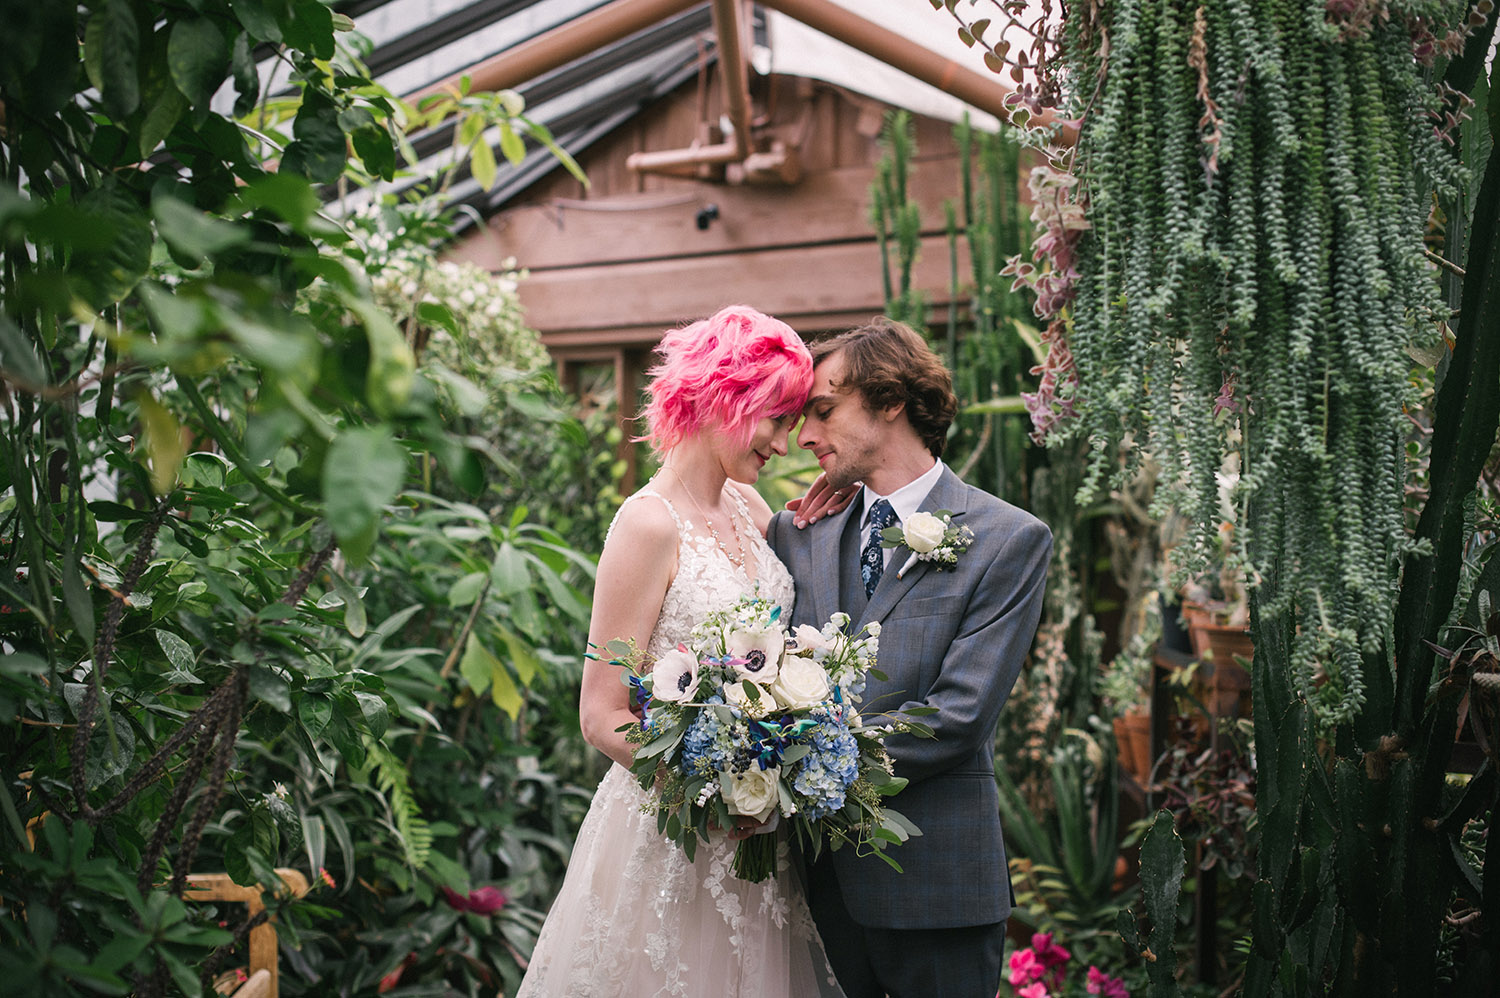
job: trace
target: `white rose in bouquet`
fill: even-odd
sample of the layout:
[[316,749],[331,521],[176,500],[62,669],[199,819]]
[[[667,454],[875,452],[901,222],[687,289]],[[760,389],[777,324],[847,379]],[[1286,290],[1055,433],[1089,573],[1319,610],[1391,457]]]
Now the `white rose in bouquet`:
[[698,676],[698,657],[680,644],[676,649],[669,651],[657,659],[652,669],[652,696],[656,699],[677,703],[689,701],[696,691]]
[[948,527],[939,517],[927,512],[916,512],[902,526],[905,542],[910,549],[919,554],[929,553],[942,545]]
[[805,624],[797,626],[794,630],[794,636],[798,651],[803,652],[831,651],[834,646],[832,642],[828,640],[818,628]]
[[778,783],[780,775],[779,766],[763,770],[754,765],[744,773],[721,773],[722,794],[730,814],[749,817],[757,821],[765,821],[775,809],[779,799]]
[[775,626],[762,629],[735,630],[727,635],[726,644],[729,655],[737,660],[733,666],[738,676],[761,685],[769,684],[776,679],[785,647],[785,634],[780,628]]
[[782,664],[777,678],[770,688],[778,703],[787,708],[798,709],[810,707],[826,699],[830,693],[827,676],[822,666],[810,659],[790,655]]

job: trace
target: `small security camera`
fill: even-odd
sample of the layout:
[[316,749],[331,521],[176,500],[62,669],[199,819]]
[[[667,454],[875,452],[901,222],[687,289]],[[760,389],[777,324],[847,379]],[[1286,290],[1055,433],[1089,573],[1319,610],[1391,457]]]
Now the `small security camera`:
[[702,208],[696,213],[695,220],[695,224],[698,230],[702,231],[707,230],[710,226],[711,222],[719,218],[720,214],[719,208],[716,203],[709,203]]

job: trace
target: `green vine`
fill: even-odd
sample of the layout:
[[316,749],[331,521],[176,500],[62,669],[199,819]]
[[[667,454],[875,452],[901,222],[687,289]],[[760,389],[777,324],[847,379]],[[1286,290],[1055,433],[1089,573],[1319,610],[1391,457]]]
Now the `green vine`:
[[1090,224],[1101,236],[1081,243],[1070,346],[1078,370],[1077,419],[1060,424],[1053,433],[1091,441],[1084,493],[1123,484],[1150,459],[1161,467],[1156,510],[1182,510],[1196,527],[1177,552],[1181,572],[1202,571],[1219,548],[1224,492],[1237,530],[1229,564],[1259,588],[1259,613],[1293,623],[1290,663],[1297,686],[1325,724],[1352,719],[1366,695],[1361,659],[1386,643],[1402,559],[1411,549],[1402,512],[1407,475],[1403,407],[1415,401],[1407,350],[1432,342],[1444,311],[1422,242],[1432,191],[1452,188],[1458,170],[1427,118],[1439,101],[1412,52],[1416,26],[1459,19],[1462,3],[1382,4],[1387,16],[1355,23],[1324,3],[1234,1],[1199,6],[1128,0],[1108,6],[1093,23],[1077,17],[1068,34],[1078,78],[1106,80],[1080,129],[1078,160]]

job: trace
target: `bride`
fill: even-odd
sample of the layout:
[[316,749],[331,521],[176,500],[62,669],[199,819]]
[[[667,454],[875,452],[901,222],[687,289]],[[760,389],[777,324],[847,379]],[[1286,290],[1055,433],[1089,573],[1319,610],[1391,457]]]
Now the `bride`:
[[[740,880],[730,871],[737,840],[757,831],[746,824],[714,834],[690,863],[680,848],[658,833],[656,818],[641,811],[647,797],[629,771],[633,748],[619,729],[636,721],[617,666],[589,659],[581,682],[580,717],[584,738],[614,760],[580,829],[563,886],[544,924],[518,996],[808,998],[841,996],[781,844],[776,875],[758,884]],[[786,454],[788,432],[796,422],[813,383],[811,355],[790,326],[747,307],[733,306],[663,337],[648,393],[646,438],[663,458],[659,474],[622,504],[608,535],[598,566],[589,643],[602,648],[611,638],[632,639],[653,658],[675,647],[708,612],[728,606],[753,590],[781,606],[789,619],[794,598],[793,579],[763,539],[771,511],[751,486],[771,454]]]

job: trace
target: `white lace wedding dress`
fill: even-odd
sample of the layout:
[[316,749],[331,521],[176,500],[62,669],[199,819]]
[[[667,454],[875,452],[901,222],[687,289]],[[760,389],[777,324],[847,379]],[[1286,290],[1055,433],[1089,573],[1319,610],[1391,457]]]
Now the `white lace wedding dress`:
[[[615,763],[600,783],[578,836],[562,888],[547,917],[516,998],[841,998],[799,885],[789,867],[786,842],[779,842],[777,875],[757,885],[739,879],[731,872],[735,844],[719,833],[698,847],[694,862],[657,831],[656,817],[641,812],[646,796],[628,771]],[[792,578],[750,521],[747,507],[737,492],[745,550],[754,559],[757,583],[731,562],[711,537],[703,536],[660,495],[645,488],[628,501],[651,495],[668,506],[680,534],[678,567],[646,649],[655,656],[673,648],[707,612],[727,606],[755,589],[790,613],[794,594]]]

